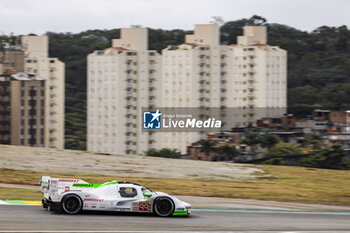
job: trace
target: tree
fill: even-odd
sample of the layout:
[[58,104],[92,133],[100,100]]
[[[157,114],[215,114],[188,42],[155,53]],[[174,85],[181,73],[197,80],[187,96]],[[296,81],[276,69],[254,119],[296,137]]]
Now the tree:
[[249,21],[251,25],[255,26],[256,25],[265,25],[267,21],[265,18],[257,15],[253,15],[248,21]]
[[257,145],[261,142],[258,134],[257,134],[253,132],[249,132],[246,136],[241,142],[241,144],[245,144],[251,147],[250,148],[250,149],[253,154],[255,154],[256,148]]
[[261,135],[260,143],[262,147],[267,148],[268,151],[270,151],[270,150],[274,145],[278,143],[278,139],[277,138],[274,134],[269,133],[265,133]]
[[163,148],[159,150],[153,149],[151,149],[145,152],[145,155],[148,156],[157,157],[174,158],[179,158],[179,152],[175,149],[173,149]]
[[334,169],[349,169],[349,167],[344,161],[343,163],[343,159],[347,154],[345,150],[339,145],[333,145],[332,147],[326,148],[311,156],[307,158],[301,159],[300,163],[302,166],[319,168]]
[[214,149],[215,142],[213,140],[207,139],[203,139],[199,140],[196,144],[198,144],[202,147],[200,147],[200,151],[204,153],[205,155],[209,156],[210,154]]
[[212,24],[216,24],[220,25],[220,26],[224,24],[225,22],[221,16],[213,16],[213,18],[212,16],[213,20],[209,22]]
[[320,149],[324,146],[323,142],[323,138],[322,135],[316,132],[312,132],[312,133],[307,134],[305,138],[305,144],[315,150],[319,150]]
[[239,153],[236,149],[235,147],[227,145],[222,146],[218,147],[218,151],[217,151],[219,155],[224,155],[226,158],[226,160],[233,160],[233,158],[237,156]]
[[299,145],[298,145],[294,143],[290,143],[280,142],[271,148],[270,152],[266,153],[265,152],[265,156],[277,157],[281,157],[291,155],[298,155],[302,154],[301,150],[299,149]]

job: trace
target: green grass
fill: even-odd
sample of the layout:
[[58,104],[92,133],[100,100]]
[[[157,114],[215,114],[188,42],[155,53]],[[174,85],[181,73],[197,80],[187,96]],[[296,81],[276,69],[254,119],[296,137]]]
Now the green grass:
[[42,195],[41,191],[37,190],[18,189],[12,188],[0,188],[0,199],[3,200],[25,200],[32,201],[40,200],[42,199]]
[[[272,175],[252,180],[238,181],[194,179],[149,178],[145,177],[118,177],[94,174],[77,174],[63,173],[39,172],[16,170],[0,169],[0,183],[26,184],[33,185],[38,185],[40,176],[45,175],[64,178],[71,177],[83,179],[91,183],[103,183],[110,180],[127,181],[138,183],[155,190],[166,192],[170,194],[220,197],[254,199],[296,202],[322,204],[326,204],[350,206],[350,171],[318,169],[284,166],[262,165],[257,167]],[[38,195],[38,192],[30,190],[8,189],[0,188],[0,198],[5,199],[39,200],[41,195]]]

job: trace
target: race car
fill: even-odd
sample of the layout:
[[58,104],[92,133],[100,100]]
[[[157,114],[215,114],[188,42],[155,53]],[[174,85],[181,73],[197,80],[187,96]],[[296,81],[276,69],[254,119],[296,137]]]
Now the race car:
[[90,184],[80,179],[54,178],[47,176],[42,176],[40,180],[40,187],[44,197],[42,204],[43,208],[54,211],[61,211],[68,214],[76,214],[82,211],[88,210],[101,211],[130,212],[153,213],[159,216],[164,217],[178,215],[189,215],[191,212],[191,205],[165,193],[159,192],[155,192],[140,185],[132,183],[112,181],[102,184]]

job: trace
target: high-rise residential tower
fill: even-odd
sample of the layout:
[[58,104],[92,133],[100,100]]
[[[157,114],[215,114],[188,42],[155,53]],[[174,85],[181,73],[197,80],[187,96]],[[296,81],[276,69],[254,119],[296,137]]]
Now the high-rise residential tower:
[[159,86],[160,56],[156,51],[148,50],[148,33],[146,28],[130,28],[128,29],[121,29],[121,38],[112,40],[112,47],[104,50],[94,52],[88,55],[88,88],[88,95],[87,99],[88,107],[88,132],[87,136],[88,144],[88,150],[93,152],[113,154],[140,154],[154,147],[155,139],[151,132],[142,132],[142,107],[149,107],[156,106],[156,99],[158,95]]
[[[239,36],[237,45],[220,45],[219,38],[219,26],[214,24],[206,25],[196,25],[193,35],[187,35],[184,44],[178,45],[171,45],[162,51],[162,74],[160,100],[160,107],[179,107],[218,108],[223,119],[232,127],[242,127],[254,124],[254,120],[266,116],[280,115],[286,110],[286,51],[276,46],[267,45],[266,26],[244,26],[244,36]],[[186,147],[206,135],[196,132],[189,133],[177,132],[167,132],[157,140],[157,148],[167,147],[177,149],[186,154]]]
[[0,143],[3,144],[45,147],[45,80],[42,78],[36,75],[23,72],[15,72],[14,71],[0,75]]
[[64,149],[64,123],[65,79],[65,64],[56,58],[50,58],[48,54],[48,36],[22,36],[22,44],[25,53],[24,70],[31,74],[35,74],[46,80],[45,85],[46,92],[45,93],[45,135],[44,146],[48,147],[52,147],[60,149]]

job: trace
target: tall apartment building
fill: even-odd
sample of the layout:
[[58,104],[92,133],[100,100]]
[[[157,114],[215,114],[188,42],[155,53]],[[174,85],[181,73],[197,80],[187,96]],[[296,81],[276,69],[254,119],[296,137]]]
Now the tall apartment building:
[[[193,35],[187,35],[184,44],[178,45],[171,45],[162,51],[162,75],[159,107],[196,107],[205,109],[210,108],[219,108],[220,115],[229,126],[243,127],[249,124],[253,124],[254,120],[266,116],[280,115],[286,110],[286,51],[276,46],[267,45],[266,26],[244,26],[244,36],[239,36],[237,45],[220,45],[219,38],[219,26],[214,24],[207,25],[196,25]],[[157,148],[165,147],[177,149],[186,154],[186,147],[201,138],[205,137],[204,133],[196,133],[171,132],[161,134],[156,143]]]
[[60,149],[64,149],[64,123],[65,79],[65,64],[56,58],[50,58],[48,55],[48,36],[22,36],[22,44],[25,53],[24,70],[29,73],[38,75],[46,80],[45,85],[46,92],[45,93],[45,134],[44,147],[52,147]]
[[0,143],[3,144],[22,145],[29,146],[39,146],[43,147],[45,143],[45,80],[42,78],[36,75],[20,72],[10,72],[0,76]]
[[88,66],[87,71],[88,87],[88,95],[87,99],[88,107],[88,131],[87,136],[88,146],[88,150],[93,152],[115,154],[140,154],[154,146],[154,137],[151,132],[142,132],[142,116],[141,112],[142,107],[149,107],[156,106],[155,100],[158,95],[159,87],[158,89],[159,82],[160,56],[156,51],[148,50],[148,31],[144,28],[132,28],[128,29],[121,29],[121,38],[112,40],[112,47],[104,50],[94,52],[88,55]]
[[[267,32],[265,26],[245,26],[243,29],[244,35],[237,37],[237,44],[228,46],[227,56],[223,56],[223,65],[226,69],[226,74],[229,82],[231,81],[228,86],[232,87],[233,99],[229,106],[248,109],[247,118],[246,122],[238,122],[239,126],[249,124],[262,117],[269,117],[280,116],[286,112],[287,104],[287,52],[277,46],[271,46],[267,44]],[[228,77],[232,75],[232,79]]]

